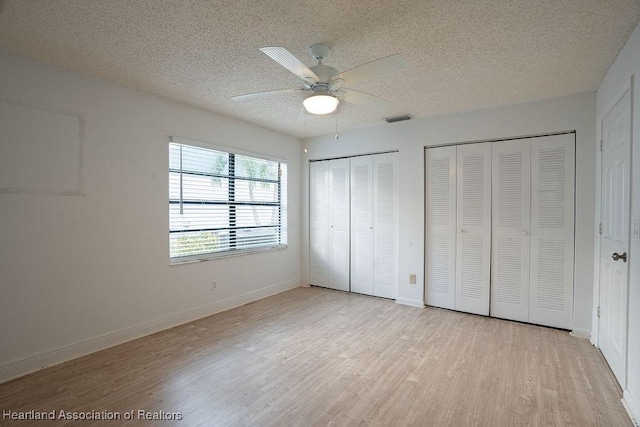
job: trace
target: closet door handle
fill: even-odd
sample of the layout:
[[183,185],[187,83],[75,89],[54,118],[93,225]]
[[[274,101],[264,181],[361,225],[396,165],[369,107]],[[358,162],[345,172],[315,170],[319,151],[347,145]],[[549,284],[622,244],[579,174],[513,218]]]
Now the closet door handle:
[[615,251],[612,255],[612,260],[617,261],[620,259],[622,259],[626,264],[627,260],[627,253],[625,252],[622,254],[621,255],[616,252]]

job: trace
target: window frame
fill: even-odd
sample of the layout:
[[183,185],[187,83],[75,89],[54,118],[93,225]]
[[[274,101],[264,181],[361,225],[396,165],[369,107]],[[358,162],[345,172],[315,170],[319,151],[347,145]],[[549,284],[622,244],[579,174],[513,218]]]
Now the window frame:
[[[286,160],[267,155],[244,151],[174,136],[170,136],[167,146],[168,160],[167,176],[170,182],[172,173],[185,173],[184,170],[171,168],[170,153],[170,144],[176,144],[220,152],[229,155],[229,170],[228,175],[193,171],[188,173],[196,175],[223,178],[228,179],[228,192],[226,202],[209,200],[187,201],[186,203],[196,205],[216,204],[229,206],[229,227],[215,228],[221,230],[226,228],[229,232],[229,248],[221,251],[171,257],[171,235],[185,232],[185,230],[171,230],[171,206],[177,204],[185,205],[185,201],[182,197],[182,182],[180,183],[181,199],[172,199],[170,190],[167,197],[169,208],[169,257],[170,265],[176,265],[239,256],[282,250],[288,247],[288,239],[287,224],[282,220],[289,215],[283,215],[283,209],[287,210],[286,195],[284,204],[282,203],[283,187],[288,188],[288,183],[283,181],[282,164],[288,169]],[[277,217],[277,225],[238,227],[231,226],[236,220],[235,209],[237,205],[252,206],[273,206],[278,208]],[[263,182],[277,185],[277,202],[251,202],[235,200],[235,185],[237,180]],[[237,155],[259,160],[265,160],[277,163],[277,180],[253,178],[235,175],[235,159]],[[239,229],[277,228],[276,234],[277,242],[272,244],[247,248],[236,248],[237,241],[231,238]],[[196,229],[188,231],[204,231]],[[215,231],[211,228],[205,231]],[[286,239],[283,243],[283,234]]]

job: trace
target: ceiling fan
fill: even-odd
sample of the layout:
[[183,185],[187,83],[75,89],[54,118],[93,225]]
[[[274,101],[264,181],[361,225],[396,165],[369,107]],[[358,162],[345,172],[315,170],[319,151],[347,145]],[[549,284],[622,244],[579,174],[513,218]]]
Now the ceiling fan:
[[314,59],[318,61],[317,65],[308,67],[283,47],[264,47],[259,49],[265,54],[298,77],[303,81],[303,87],[274,90],[247,94],[231,97],[235,101],[245,101],[268,96],[297,92],[311,92],[310,96],[303,101],[303,105],[308,112],[314,114],[327,114],[335,111],[340,100],[368,108],[384,110],[391,106],[392,102],[375,96],[347,88],[346,85],[384,76],[407,68],[407,64],[403,58],[397,54],[373,61],[339,73],[335,68],[322,64],[329,54],[330,48],[325,44],[315,44],[310,47],[309,52]]

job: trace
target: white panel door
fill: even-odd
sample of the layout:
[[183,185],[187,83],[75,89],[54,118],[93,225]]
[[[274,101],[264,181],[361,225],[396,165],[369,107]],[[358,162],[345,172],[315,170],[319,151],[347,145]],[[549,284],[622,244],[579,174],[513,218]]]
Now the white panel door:
[[490,290],[491,230],[491,143],[478,143],[457,146],[457,203],[456,207],[457,219],[455,309],[462,311],[489,316]]
[[329,160],[329,254],[328,259],[329,267],[327,287],[349,292],[350,264],[350,192],[349,159]]
[[572,328],[573,302],[574,222],[574,196],[575,138],[574,134],[565,134],[531,139],[531,250],[529,322],[537,324],[568,329]]
[[317,162],[311,162],[309,166],[310,170],[310,221],[310,284],[324,287],[328,286],[329,264],[329,213],[328,209],[329,203],[329,161],[319,161]]
[[431,148],[425,150],[426,180],[426,243],[425,258],[426,273],[425,277],[426,297],[426,305],[454,309],[455,293],[456,220],[456,146],[445,147]]
[[374,291],[374,208],[373,179],[373,156],[359,156],[350,159],[351,188],[351,292],[373,295]]
[[602,127],[603,150],[602,157],[602,187],[601,200],[602,230],[600,241],[600,311],[598,344],[601,350],[621,386],[625,388],[626,366],[628,283],[629,223],[630,173],[630,95],[628,90],[603,120]]
[[530,142],[526,139],[521,140],[492,142],[492,244],[491,267],[491,316],[527,322],[529,318],[529,312],[530,218]]
[[398,186],[397,153],[373,155],[373,191],[374,207],[373,212],[374,252],[373,263],[374,269],[373,296],[396,299],[397,294],[398,236]]

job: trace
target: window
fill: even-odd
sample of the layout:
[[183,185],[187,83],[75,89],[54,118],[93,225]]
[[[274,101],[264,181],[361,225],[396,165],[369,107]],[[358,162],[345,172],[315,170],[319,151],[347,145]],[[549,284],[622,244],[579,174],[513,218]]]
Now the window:
[[287,237],[286,223],[287,171],[286,163],[179,143],[173,137],[169,147],[169,199],[170,227],[169,234],[171,263],[176,263],[286,247]]

